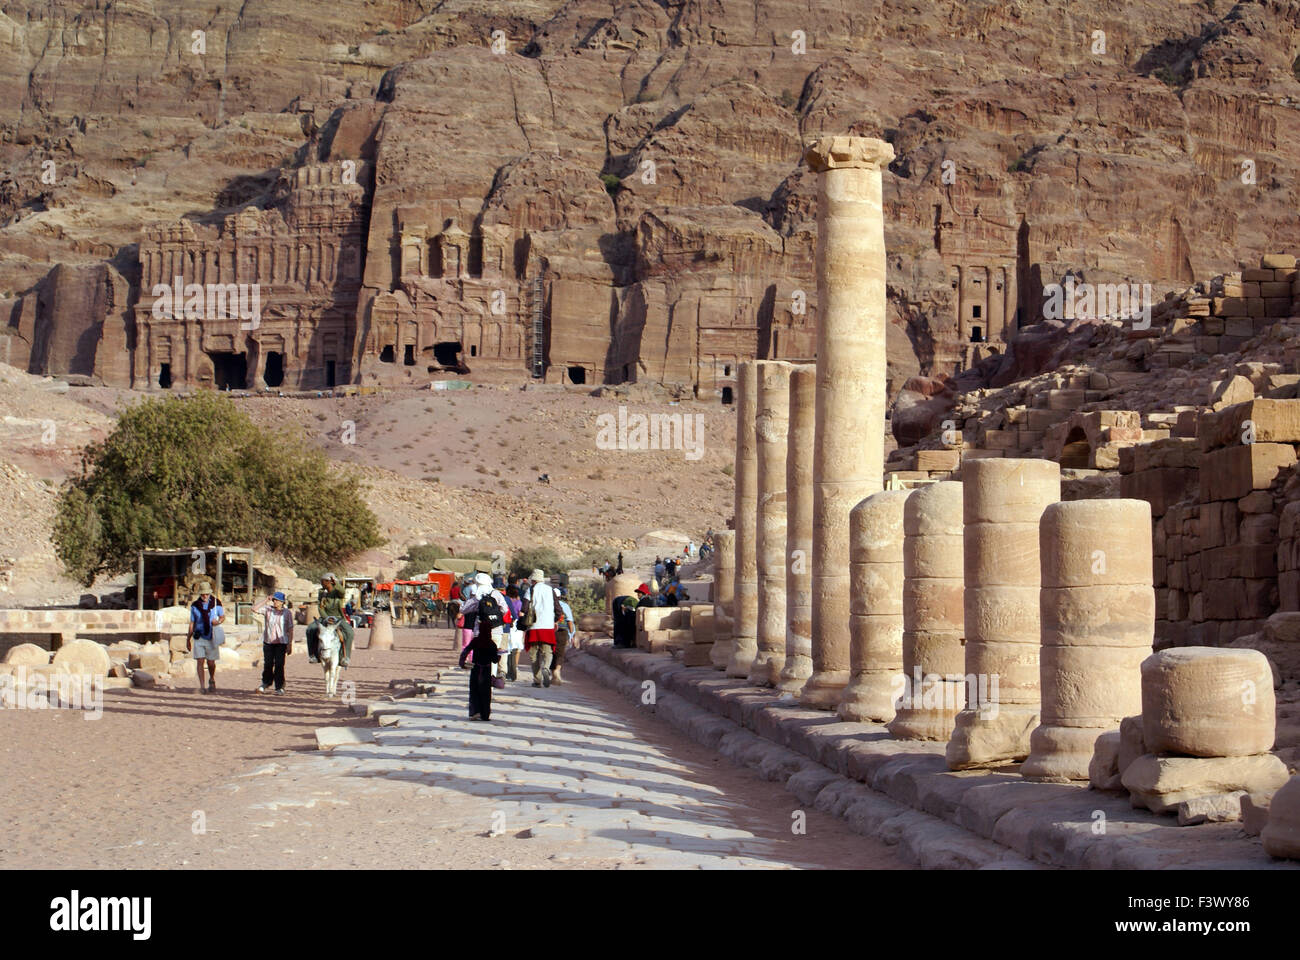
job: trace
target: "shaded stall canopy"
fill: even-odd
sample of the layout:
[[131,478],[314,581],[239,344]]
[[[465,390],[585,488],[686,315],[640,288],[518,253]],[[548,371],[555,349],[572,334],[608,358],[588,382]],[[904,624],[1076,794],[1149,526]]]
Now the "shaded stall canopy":
[[253,550],[248,547],[207,545],[172,549],[147,549],[139,551],[137,563],[136,609],[158,609],[169,606],[188,605],[197,595],[197,585],[208,580],[236,623],[251,623],[251,609],[257,587],[271,588],[275,581],[256,569]]

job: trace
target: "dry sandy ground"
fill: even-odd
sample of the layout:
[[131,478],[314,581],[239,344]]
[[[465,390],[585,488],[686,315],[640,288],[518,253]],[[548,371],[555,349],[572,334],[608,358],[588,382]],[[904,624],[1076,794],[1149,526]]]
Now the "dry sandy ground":
[[[673,402],[643,387],[632,400],[590,396],[590,389],[527,385],[483,382],[465,390],[396,389],[376,396],[345,398],[241,397],[234,401],[259,424],[295,427],[332,459],[361,473],[365,497],[390,542],[347,563],[348,571],[388,577],[409,545],[432,541],[461,553],[549,545],[568,558],[597,547],[611,558],[651,528],[672,528],[700,540],[707,528],[723,529],[732,511],[735,407],[695,401]],[[12,587],[0,604],[10,606],[74,604],[84,589],[62,577],[49,537],[58,485],[78,470],[82,447],[105,436],[122,406],[141,402],[145,394],[108,388],[77,387],[60,396],[41,387],[39,379],[0,364],[0,508],[12,521],[0,531],[0,555],[16,558]],[[621,406],[629,413],[691,418],[690,443],[652,451],[605,449],[597,440],[602,415],[616,423]],[[93,593],[112,592],[128,580],[96,583]]]
[[[101,719],[91,721],[71,711],[1,711],[0,761],[6,774],[0,788],[0,828],[6,836],[0,866],[12,868],[541,867],[633,867],[647,860],[609,854],[609,844],[533,837],[487,836],[492,802],[479,796],[364,775],[334,776],[319,773],[313,730],[322,725],[372,726],[322,698],[319,668],[308,664],[301,649],[290,659],[288,696],[256,695],[260,670],[218,671],[219,694],[202,696],[188,690],[110,693]],[[702,819],[753,835],[745,850],[761,849],[764,864],[811,867],[894,868],[904,866],[887,846],[852,833],[843,821],[808,809],[806,835],[793,836],[789,824],[798,801],[780,787],[736,768],[574,671],[557,693],[556,721],[575,699],[619,736],[628,753],[651,751],[697,794],[719,798],[700,807]],[[450,631],[398,629],[395,652],[356,651],[350,673],[362,700],[386,693],[388,680],[451,669]],[[512,701],[535,694],[523,683],[499,695],[492,725],[477,725],[509,738]],[[437,696],[456,698],[454,714],[460,715],[463,684],[445,681]]]

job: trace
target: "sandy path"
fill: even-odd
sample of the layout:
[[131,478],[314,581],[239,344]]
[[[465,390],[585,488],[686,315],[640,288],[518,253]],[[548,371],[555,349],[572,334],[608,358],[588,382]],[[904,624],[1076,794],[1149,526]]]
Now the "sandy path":
[[[11,839],[0,858],[6,867],[492,867],[772,866],[904,867],[888,847],[853,833],[838,819],[808,809],[805,835],[790,831],[797,798],[706,750],[577,673],[563,686],[537,690],[524,681],[499,694],[492,724],[470,723],[465,716],[465,674],[450,669],[434,699],[402,703],[417,714],[374,732],[381,742],[324,753],[315,752],[313,730],[321,725],[375,726],[319,699],[317,670],[298,655],[291,659],[289,697],[257,696],[255,670],[218,674],[226,690],[214,697],[162,692],[115,695],[97,722],[64,711],[3,712],[5,781],[0,788],[0,819]],[[449,632],[398,630],[393,653],[357,651],[352,672],[362,699],[384,690],[390,678],[417,675],[451,663]]]

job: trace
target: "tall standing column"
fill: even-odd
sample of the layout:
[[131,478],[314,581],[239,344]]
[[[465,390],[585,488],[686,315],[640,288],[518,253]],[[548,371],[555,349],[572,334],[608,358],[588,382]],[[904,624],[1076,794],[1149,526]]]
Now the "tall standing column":
[[1040,672],[1042,724],[1030,734],[1031,751],[1020,772],[1026,779],[1054,782],[1087,780],[1097,738],[1108,730],[1118,731],[1122,718],[1142,713],[1141,664],[1151,654],[1155,620],[1155,596],[1152,584],[1151,510],[1147,500],[1107,499],[1054,503],[1047,507],[1040,523],[1040,607],[1042,638]]
[[896,685],[902,669],[904,572],[904,507],[909,492],[899,490],[876,493],[855,507],[850,516],[852,597],[851,610],[850,682],[844,690],[836,713],[842,720],[862,722],[887,722],[895,716]]
[[758,366],[758,400],[755,423],[758,475],[757,526],[756,549],[758,594],[756,652],[747,678],[757,686],[774,686],[784,665],[786,629],[786,536],[787,532],[786,499],[790,364],[782,361],[759,361]]
[[812,672],[811,647],[811,582],[813,507],[813,464],[815,427],[816,369],[814,365],[798,365],[793,368],[790,378],[786,489],[787,495],[786,560],[786,617],[785,662],[776,689],[783,693],[798,695]]
[[734,472],[735,486],[734,517],[735,541],[735,570],[733,644],[726,670],[728,676],[744,678],[748,676],[756,651],[757,639],[757,564],[756,560],[757,484],[756,438],[755,425],[757,402],[757,366],[755,361],[742,361],[738,366],[736,387],[737,449]]
[[814,708],[833,709],[849,679],[849,513],[860,501],[883,488],[883,446],[886,398],[886,268],[883,223],[881,167],[894,157],[893,148],[882,140],[828,135],[809,142],[804,159],[818,175],[818,234],[816,260],[818,311],[811,636],[813,671],[801,694],[801,703]]
[[962,555],[962,485],[952,480],[923,486],[909,494],[904,505],[903,587],[902,592],[903,621],[902,652],[904,680],[896,714],[888,728],[896,740],[948,740],[957,714],[965,704],[963,626],[964,577]]
[[726,670],[733,649],[735,570],[735,532],[728,530],[714,533],[714,641],[710,654],[710,660],[715,669]]
[[1040,720],[1040,589],[1039,522],[1048,505],[1060,500],[1060,467],[1056,462],[1034,459],[992,458],[966,461],[963,465],[965,605],[967,704],[958,716],[946,753],[949,768],[956,770],[1023,761],[1030,752],[1030,733]]

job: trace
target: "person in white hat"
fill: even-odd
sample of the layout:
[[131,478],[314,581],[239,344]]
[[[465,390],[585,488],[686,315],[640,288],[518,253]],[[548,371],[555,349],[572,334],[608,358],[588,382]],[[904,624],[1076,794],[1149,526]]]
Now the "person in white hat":
[[556,642],[555,621],[556,600],[554,590],[546,581],[546,577],[542,569],[534,569],[530,577],[530,585],[524,610],[524,624],[527,630],[524,643],[525,651],[531,651],[533,678],[533,686],[550,686],[552,677],[550,669]]

